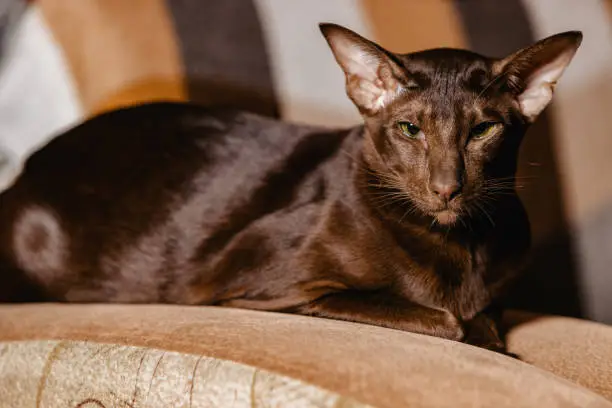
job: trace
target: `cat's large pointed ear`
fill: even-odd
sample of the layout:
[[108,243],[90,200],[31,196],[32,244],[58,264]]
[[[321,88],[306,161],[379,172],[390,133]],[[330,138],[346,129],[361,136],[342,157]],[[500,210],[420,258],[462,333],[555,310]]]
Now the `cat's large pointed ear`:
[[496,71],[502,74],[511,90],[516,93],[522,114],[528,122],[533,122],[551,100],[556,84],[575,54],[582,41],[582,33],[577,31],[570,31],[551,36],[540,41],[531,46],[518,51],[497,63]]
[[390,102],[398,95],[401,89],[398,76],[400,72],[398,66],[391,58],[389,53],[374,43],[339,25],[322,22],[319,26],[337,61],[346,75],[346,86],[347,94],[363,114],[373,115]]

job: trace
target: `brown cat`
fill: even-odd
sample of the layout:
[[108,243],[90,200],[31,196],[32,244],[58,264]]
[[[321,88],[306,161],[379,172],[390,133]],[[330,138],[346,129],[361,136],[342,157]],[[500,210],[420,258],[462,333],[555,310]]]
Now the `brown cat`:
[[522,267],[529,245],[529,224],[513,185],[519,144],[527,127],[549,103],[556,83],[582,41],[578,31],[553,36],[500,60],[457,49],[435,49],[409,54],[394,54],[338,25],[321,24],[322,31],[346,77],[348,95],[363,115],[364,126],[340,131],[287,124],[246,113],[177,104],[156,103],[100,115],[56,138],[29,159],[21,176],[0,198],[0,300],[25,301],[168,303],[216,305],[297,313],[360,322],[469,342],[491,348],[504,347],[488,311]]

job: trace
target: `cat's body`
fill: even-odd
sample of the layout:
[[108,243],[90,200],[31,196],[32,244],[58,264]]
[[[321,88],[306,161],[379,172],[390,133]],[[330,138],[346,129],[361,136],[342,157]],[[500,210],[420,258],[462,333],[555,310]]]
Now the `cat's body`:
[[[506,205],[517,207],[498,217],[451,232],[422,224],[405,226],[373,216],[367,200],[380,196],[363,197],[359,185],[365,182],[361,152],[363,128],[339,131],[301,127],[241,113],[217,112],[183,104],[153,104],[102,115],[59,137],[31,157],[22,176],[12,188],[0,196],[0,237],[3,264],[23,271],[44,284],[49,300],[76,302],[155,302],[233,305],[260,309],[289,310],[300,308],[323,295],[343,290],[385,293],[448,310],[468,320],[489,303],[495,283],[517,267],[528,243],[528,224],[515,196]],[[488,243],[518,245],[514,252],[504,248],[502,257],[490,257]]]
[[[495,61],[462,51],[440,50],[404,57],[411,68],[409,79],[400,79],[396,62],[369,59],[363,64],[378,63],[378,70],[355,69],[355,61],[343,61],[348,51],[334,39],[359,43],[362,52],[381,53],[350,33],[330,25],[326,35],[347,75],[349,95],[364,114],[365,126],[341,131],[292,125],[243,113],[199,108],[185,104],[152,104],[105,114],[63,134],[30,158],[15,185],[0,196],[0,275],[6,284],[0,287],[0,300],[49,300],[73,302],[114,302],[211,304],[299,313],[362,322],[460,340],[466,335],[465,323],[476,322],[472,342],[499,347],[496,329],[484,313],[521,268],[529,245],[529,225],[524,211],[510,183],[514,175],[518,147],[527,122],[519,117],[534,113],[503,91],[486,102],[478,99],[495,81]],[[408,111],[421,122],[419,127],[404,121]],[[473,120],[481,122],[477,139]]]

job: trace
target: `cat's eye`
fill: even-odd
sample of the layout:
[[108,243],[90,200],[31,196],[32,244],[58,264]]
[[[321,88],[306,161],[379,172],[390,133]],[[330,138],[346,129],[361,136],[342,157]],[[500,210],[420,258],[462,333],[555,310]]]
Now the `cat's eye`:
[[483,139],[494,134],[497,130],[500,124],[496,122],[492,122],[484,122],[479,124],[475,126],[471,129],[471,138],[476,139]]
[[398,122],[398,126],[404,135],[411,138],[415,138],[418,134],[420,132],[420,128],[412,123],[405,121],[401,121],[403,122]]

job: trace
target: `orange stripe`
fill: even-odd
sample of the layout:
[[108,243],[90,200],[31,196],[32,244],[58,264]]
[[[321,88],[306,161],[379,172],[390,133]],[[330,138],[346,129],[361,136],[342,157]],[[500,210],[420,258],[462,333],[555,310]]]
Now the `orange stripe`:
[[411,52],[430,48],[445,47],[465,48],[467,43],[459,15],[455,11],[452,0],[385,0],[383,7],[380,0],[361,0],[362,8],[374,34],[373,40],[391,51],[400,53]]
[[612,18],[612,0],[605,0],[604,3],[606,7],[611,18]]
[[162,0],[40,0],[39,4],[45,17],[69,64],[86,113],[92,115],[101,111],[145,101],[158,100],[185,100],[187,95],[179,52],[171,21]]

